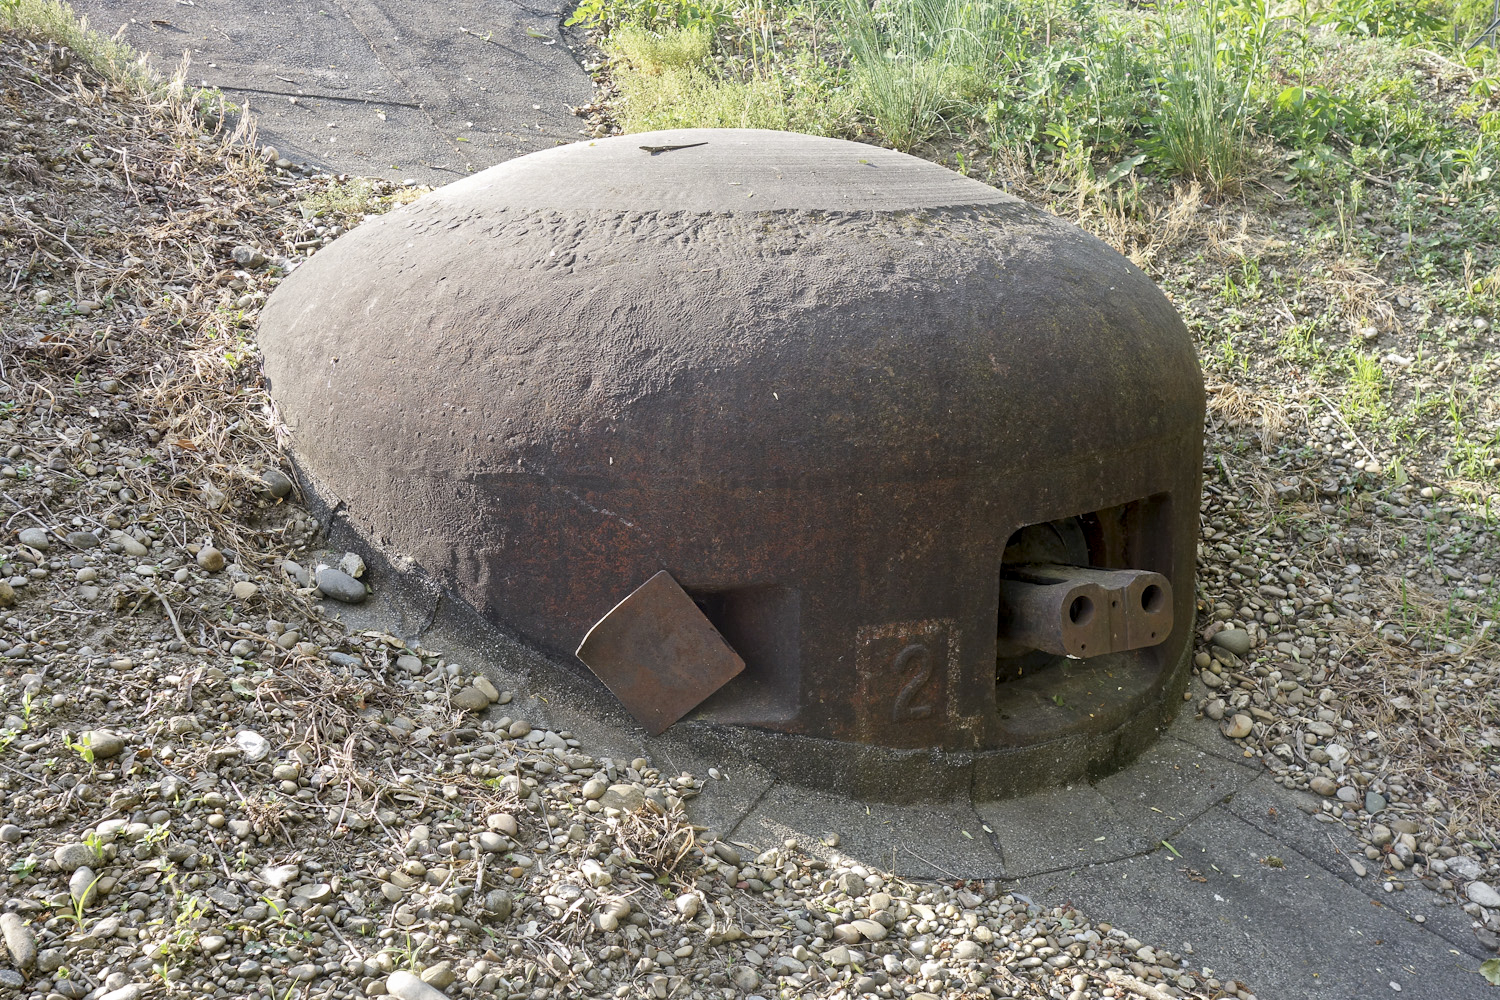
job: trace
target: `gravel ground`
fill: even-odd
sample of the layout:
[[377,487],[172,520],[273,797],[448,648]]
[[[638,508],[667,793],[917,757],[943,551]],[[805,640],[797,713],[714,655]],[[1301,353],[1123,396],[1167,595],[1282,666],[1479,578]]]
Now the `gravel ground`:
[[[331,600],[363,597],[358,561],[321,549],[320,527],[299,503],[256,372],[253,315],[279,276],[363,216],[421,194],[420,189],[307,174],[220,125],[223,107],[76,82],[71,52],[0,35],[0,452],[0,871],[0,993],[32,998],[445,996],[734,997],[1251,997],[1248,987],[1084,913],[1040,906],[991,883],[913,884],[812,845],[718,843],[689,824],[681,808],[711,776],[661,774],[650,761],[597,758],[568,733],[533,730],[463,659],[376,633],[349,634],[326,610]],[[1361,838],[1350,868],[1395,893],[1417,880],[1462,897],[1480,941],[1500,951],[1500,872],[1494,852],[1500,743],[1496,720],[1494,491],[1452,488],[1439,469],[1387,447],[1316,391],[1272,393],[1236,360],[1207,353],[1210,389],[1198,666],[1192,704],[1284,783],[1322,796],[1321,818]],[[1197,330],[1254,328],[1273,304],[1222,300],[1222,271],[1245,260],[1213,256],[1235,233],[1216,210],[1179,202],[1148,232],[1084,220],[1161,277]],[[1322,288],[1363,340],[1368,286],[1346,280]],[[1374,335],[1397,360],[1421,353],[1394,305]],[[1392,397],[1444,373],[1389,362]],[[1198,220],[1173,230],[1174,209]]]
[[1211,469],[1205,496],[1200,588],[1209,594],[1197,657],[1199,708],[1250,756],[1260,758],[1281,784],[1323,795],[1320,819],[1344,825],[1366,846],[1348,859],[1354,874],[1381,880],[1385,892],[1401,892],[1413,881],[1462,896],[1477,936],[1489,949],[1500,951],[1500,860],[1493,848],[1500,795],[1500,733],[1496,721],[1496,641],[1487,598],[1493,594],[1497,539],[1492,521],[1472,503],[1446,497],[1439,487],[1390,486],[1338,421],[1326,418],[1253,462],[1224,461]]
[[597,758],[575,738],[506,715],[511,696],[462,663],[379,632],[348,633],[327,610],[330,601],[364,599],[359,558],[319,549],[319,525],[299,503],[257,374],[252,317],[277,278],[362,216],[421,193],[410,188],[304,174],[220,124],[228,110],[206,99],[105,88],[58,47],[0,34],[0,234],[5,292],[0,297],[0,499],[6,508],[0,551],[0,988],[30,1000],[240,997],[705,997],[1253,997],[1246,986],[1066,907],[1044,907],[990,883],[914,884],[819,848],[706,840],[683,813],[701,778],[660,772],[650,761]]

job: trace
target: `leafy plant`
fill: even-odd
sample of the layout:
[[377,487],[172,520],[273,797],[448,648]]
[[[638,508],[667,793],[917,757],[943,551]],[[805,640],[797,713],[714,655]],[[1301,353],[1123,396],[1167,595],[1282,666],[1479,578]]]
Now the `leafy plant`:
[[649,30],[662,30],[670,28],[711,27],[727,20],[728,15],[722,4],[712,0],[581,0],[566,23],[570,25],[584,24],[613,28],[630,25]]
[[75,751],[82,758],[84,762],[92,767],[95,762],[95,753],[87,736],[78,741],[67,740],[65,745],[70,749]]
[[1446,28],[1444,21],[1427,3],[1411,3],[1400,0],[1331,0],[1326,9],[1326,20],[1338,30],[1358,36],[1390,38],[1413,44],[1434,36]]
[[85,915],[87,907],[93,902],[96,894],[96,887],[104,876],[100,874],[93,879],[81,893],[70,896],[70,911],[60,914],[61,918],[73,921],[76,927],[80,931],[84,930],[86,924]]

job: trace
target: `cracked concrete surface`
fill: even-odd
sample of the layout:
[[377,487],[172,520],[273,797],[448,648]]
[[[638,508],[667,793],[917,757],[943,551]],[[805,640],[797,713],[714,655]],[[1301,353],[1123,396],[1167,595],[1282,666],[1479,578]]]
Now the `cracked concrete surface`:
[[443,184],[512,157],[577,139],[581,123],[568,109],[592,102],[592,87],[561,33],[561,6],[463,0],[419,4],[411,1],[329,0],[324,4],[271,0],[249,5],[222,0],[79,0],[74,8],[106,35],[123,28],[123,40],[151,55],[157,68],[168,73],[188,56],[187,81],[221,88],[229,100],[253,110],[261,143],[274,145],[286,158],[339,172]]

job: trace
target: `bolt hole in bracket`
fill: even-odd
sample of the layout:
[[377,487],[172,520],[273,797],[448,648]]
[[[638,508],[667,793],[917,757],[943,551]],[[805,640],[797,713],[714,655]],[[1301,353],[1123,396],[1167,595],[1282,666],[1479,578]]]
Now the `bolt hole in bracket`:
[[1081,658],[1149,647],[1163,642],[1172,631],[1171,585],[1163,574],[1140,570],[1099,568],[1056,564],[1030,564],[1010,567],[1001,581],[1001,612],[998,631],[999,643],[1010,648],[1031,649]]

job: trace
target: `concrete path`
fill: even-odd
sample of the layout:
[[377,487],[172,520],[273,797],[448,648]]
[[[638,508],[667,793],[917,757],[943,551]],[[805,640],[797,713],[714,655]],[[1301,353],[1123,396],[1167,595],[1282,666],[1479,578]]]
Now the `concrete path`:
[[232,102],[250,107],[258,122],[260,142],[276,146],[285,158],[341,172],[443,184],[512,157],[577,139],[584,123],[568,110],[592,102],[591,85],[560,33],[560,6],[550,0],[205,0],[76,0],[73,7],[96,29],[109,34],[124,26],[123,38],[168,73],[189,54],[188,81],[220,87]]
[[657,739],[647,736],[615,710],[602,687],[483,627],[448,601],[424,603],[400,592],[394,581],[363,607],[338,609],[350,627],[375,627],[486,668],[499,686],[519,692],[506,714],[574,732],[591,753],[626,758],[645,755],[664,768],[706,776],[711,766],[720,773],[689,806],[695,821],[726,839],[764,849],[791,837],[816,853],[832,853],[819,841],[836,832],[839,853],[915,879],[989,879],[1044,906],[1072,902],[1095,920],[1116,922],[1132,933],[1175,949],[1222,977],[1244,977],[1263,1000],[1365,1000],[1386,997],[1456,1000],[1490,995],[1476,968],[1489,956],[1474,935],[1473,922],[1453,900],[1405,875],[1386,883],[1374,862],[1361,878],[1350,858],[1362,859],[1363,844],[1322,814],[1318,796],[1281,788],[1258,762],[1239,757],[1237,747],[1189,709],[1134,765],[1101,780],[1002,802],[947,801],[908,806],[869,804],[791,785],[698,723],[679,724]]

